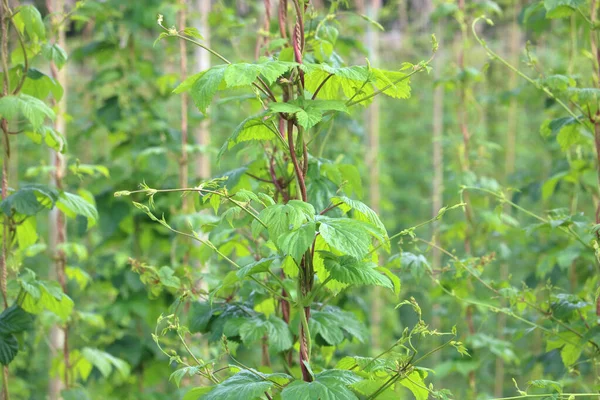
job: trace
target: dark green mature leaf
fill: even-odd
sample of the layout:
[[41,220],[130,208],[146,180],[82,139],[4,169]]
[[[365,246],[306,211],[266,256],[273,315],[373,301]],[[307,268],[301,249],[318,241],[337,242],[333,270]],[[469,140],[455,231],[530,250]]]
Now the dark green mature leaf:
[[196,106],[201,112],[205,113],[210,105],[214,96],[219,89],[223,80],[227,65],[219,65],[214,67],[213,67],[201,74],[199,78],[194,82],[191,88],[190,94]]
[[571,15],[576,11],[578,7],[585,5],[586,1],[584,0],[544,0],[544,6],[546,9],[546,18],[563,18],[567,17]]
[[190,311],[188,315],[188,325],[191,333],[206,332],[206,329],[210,320],[213,315],[214,310],[209,302],[194,302],[191,306]]
[[34,215],[43,210],[52,208],[55,204],[59,197],[59,194],[53,189],[47,186],[38,184],[29,184],[22,187],[17,191],[13,193],[0,203],[0,209],[7,215],[11,216],[15,213],[25,215]]
[[358,400],[358,397],[347,387],[359,381],[362,379],[350,371],[336,370],[326,370],[315,375],[314,381],[308,382],[298,380],[291,383],[285,387],[281,394],[283,400],[313,400],[317,399],[326,400]]
[[321,252],[324,262],[325,267],[332,278],[341,283],[356,285],[373,285],[386,287],[391,289],[393,286],[391,280],[385,275],[381,274],[376,270],[377,266],[375,263],[368,261],[362,261],[350,256],[343,256],[339,257],[332,253],[328,252]]
[[4,365],[8,365],[16,356],[18,352],[18,344],[17,340],[14,335],[10,334],[0,334],[0,364]]
[[255,373],[248,371],[243,371],[234,375],[213,388],[212,390],[200,398],[202,400],[221,400],[225,399],[232,400],[255,400],[263,398],[265,391],[269,390],[275,383],[268,380],[268,376],[257,372]]
[[320,224],[318,230],[327,244],[340,251],[357,259],[362,259],[368,253],[370,244],[369,230],[365,227],[366,223],[348,218],[331,218],[322,216],[317,219]]
[[0,315],[0,335],[7,335],[15,333],[20,333],[29,329],[32,327],[33,320],[33,316],[17,305],[13,305],[4,310]]
[[344,311],[336,307],[328,306],[320,310],[311,310],[311,316],[309,323],[311,334],[316,337],[318,335],[326,341],[330,345],[336,345],[342,342],[344,338],[353,339],[363,342],[368,339],[368,332],[365,326],[357,319],[353,313]]
[[562,320],[568,320],[573,317],[576,317],[575,312],[587,306],[591,306],[591,304],[581,299],[575,295],[569,294],[557,294],[554,298],[550,306],[553,316]]
[[271,315],[268,320],[267,330],[269,347],[276,352],[281,352],[290,349],[293,345],[293,340],[292,335],[287,324],[282,319],[275,316]]

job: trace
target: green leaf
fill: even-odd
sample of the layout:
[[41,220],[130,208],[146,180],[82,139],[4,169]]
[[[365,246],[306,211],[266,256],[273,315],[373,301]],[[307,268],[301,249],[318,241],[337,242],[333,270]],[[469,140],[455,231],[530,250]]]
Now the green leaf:
[[316,230],[316,225],[314,221],[310,221],[304,224],[299,228],[281,236],[277,240],[277,246],[280,248],[284,255],[291,255],[296,262],[300,262],[304,254],[309,248],[314,241]]
[[268,60],[260,63],[259,65],[260,73],[263,76],[266,83],[270,84],[274,83],[277,79],[291,69],[298,65],[297,63],[293,62],[287,62],[272,60]]
[[591,304],[585,301],[580,299],[578,296],[570,294],[556,294],[550,306],[553,316],[559,319],[567,321],[571,318],[578,317],[576,311],[588,306],[591,306]]
[[184,395],[182,400],[196,400],[200,399],[200,395],[201,396],[212,390],[212,387],[206,386],[204,387],[199,387],[190,389],[185,395]]
[[267,321],[260,317],[256,317],[247,319],[239,328],[239,333],[242,340],[246,345],[259,341],[267,334],[268,327]]
[[246,63],[238,63],[234,64],[230,64],[226,69],[224,75],[225,81],[228,87],[234,87],[249,86],[256,81],[257,78],[260,73],[260,68],[258,65]]
[[31,5],[25,5],[17,8],[14,12],[13,22],[21,34],[25,33],[33,40],[44,40],[46,36],[45,27],[40,13],[37,8]]
[[293,340],[292,335],[287,324],[282,319],[275,316],[271,315],[268,320],[267,330],[269,346],[272,350],[278,353],[290,349],[293,345]]
[[266,375],[257,372],[253,373],[249,371],[243,371],[234,375],[213,388],[210,392],[202,396],[200,400],[255,400],[262,399],[265,392],[275,384],[267,379]]
[[223,145],[220,150],[218,156],[218,160],[227,151],[239,143],[251,141],[263,141],[275,139],[275,132],[268,125],[273,121],[262,119],[267,114],[263,111],[262,113],[251,116],[242,121],[236,128],[232,134]]
[[55,314],[63,321],[67,321],[72,312],[74,304],[72,299],[63,292],[58,282],[38,281],[30,277],[24,276],[20,281],[21,286],[27,294],[20,305],[26,311],[33,314],[38,314],[45,310],[47,310]]
[[193,27],[187,27],[183,29],[183,34],[190,37],[202,40],[204,39],[197,28]]
[[239,278],[242,279],[248,276],[260,273],[268,272],[271,264],[278,257],[271,257],[267,258],[264,258],[246,265],[239,269],[236,273]]
[[339,208],[346,213],[353,209],[352,217],[361,221],[368,222],[381,231],[382,236],[387,237],[387,232],[385,227],[376,212],[360,201],[351,199],[344,196],[337,196],[331,199],[333,204],[341,203]]
[[173,288],[177,289],[181,289],[181,283],[180,279],[176,276],[174,276],[174,271],[170,268],[166,266],[162,266],[158,272],[158,276],[160,280],[162,285]]
[[578,7],[585,5],[585,0],[544,0],[544,6],[546,9],[546,18],[563,18],[567,17],[571,15],[576,11]]
[[13,193],[0,203],[0,208],[5,215],[13,216],[15,213],[23,215],[34,215],[43,210],[52,208],[58,199],[59,195],[55,190],[44,185],[34,184],[23,185],[18,191]]
[[58,44],[54,43],[44,43],[42,46],[42,56],[48,60],[52,62],[60,69],[64,66],[68,58],[68,56],[65,50],[61,48]]
[[173,93],[178,94],[185,92],[191,89],[197,80],[198,81],[206,72],[207,71],[203,71],[196,74],[189,76],[182,82],[173,90]]
[[365,223],[347,218],[331,218],[322,216],[317,219],[320,224],[318,229],[321,235],[327,244],[343,253],[351,256],[357,259],[362,259],[368,253],[370,244],[369,232],[365,227]]
[[0,335],[7,335],[15,333],[19,333],[31,329],[33,322],[33,316],[16,304],[5,309],[0,315]]
[[311,128],[317,124],[322,120],[322,112],[319,110],[311,108],[307,108],[304,110],[302,110],[296,113],[296,117],[298,124],[302,127],[307,130]]
[[349,371],[335,370],[326,370],[316,375],[314,381],[308,382],[297,380],[287,385],[281,393],[282,400],[313,400],[317,399],[326,400],[358,400],[357,396],[347,387],[359,381],[362,379]]
[[130,371],[130,367],[125,361],[101,350],[87,347],[82,350],[83,357],[99,370],[106,379],[112,372],[114,370],[118,371],[123,378],[129,377]]
[[210,105],[214,96],[219,89],[225,73],[227,65],[219,65],[214,67],[213,67],[203,73],[193,84],[191,88],[190,94],[196,106],[201,112],[206,113],[207,109]]
[[15,336],[11,334],[0,334],[0,364],[4,365],[8,365],[16,356],[18,352],[18,342]]
[[82,197],[78,195],[66,192],[62,192],[57,202],[57,207],[69,217],[74,218],[78,215],[86,217],[88,221],[88,225],[91,227],[97,222],[98,216],[95,206]]
[[177,370],[170,375],[169,380],[170,381],[174,381],[177,386],[178,387],[179,387],[181,381],[184,377],[189,376],[191,377],[197,374],[201,370],[199,366],[191,366],[189,367],[185,367]]
[[34,68],[29,68],[23,85],[21,89],[21,93],[32,96],[40,100],[45,100],[51,93],[57,102],[63,97],[63,87],[54,79],[40,71]]
[[191,333],[206,332],[207,327],[209,322],[213,315],[213,308],[209,302],[194,302],[191,306],[188,316],[188,325]]
[[38,130],[42,125],[45,119],[48,118],[53,120],[55,117],[53,110],[47,106],[44,102],[32,96],[25,94],[20,94],[16,95],[10,95],[0,98],[0,117],[12,121],[17,121],[21,113],[29,122],[34,130]]
[[311,317],[309,321],[309,325],[311,333],[314,337],[320,336],[329,345],[333,346],[342,342],[345,338],[352,339],[356,339],[361,342],[365,342],[368,338],[368,331],[364,325],[358,320],[353,313],[344,311],[339,308],[331,306],[327,306],[320,310],[311,310]]
[[[314,219],[315,213],[314,207],[310,204],[297,200],[290,200],[287,205],[278,204],[267,207],[259,214],[259,218],[267,225],[269,236],[275,243],[282,236],[291,231],[298,229],[305,223]],[[256,227],[254,234],[259,234],[262,228]]]
[[399,381],[400,384],[410,390],[414,395],[416,400],[429,400],[429,392],[426,384],[423,379],[427,377],[427,372],[420,370],[413,370],[407,377]]
[[393,285],[390,279],[376,270],[377,266],[375,263],[368,261],[362,261],[350,256],[343,256],[339,257],[332,253],[328,252],[321,252],[324,262],[325,267],[332,278],[339,282],[354,285],[372,285],[381,286],[392,289]]

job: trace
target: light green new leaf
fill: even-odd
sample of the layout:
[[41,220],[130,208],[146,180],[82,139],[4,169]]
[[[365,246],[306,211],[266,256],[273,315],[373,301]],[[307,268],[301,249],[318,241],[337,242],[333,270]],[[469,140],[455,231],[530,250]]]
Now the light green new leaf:
[[92,227],[96,223],[98,216],[95,206],[82,197],[72,193],[62,192],[56,204],[59,209],[65,213],[69,218],[74,218],[78,215],[85,216],[88,220],[88,225]]
[[225,81],[228,87],[235,88],[233,87],[249,86],[256,81],[257,78],[260,73],[260,68],[257,64],[241,63],[235,63],[237,64],[232,64],[227,67],[224,74]]
[[306,251],[311,245],[315,237],[316,229],[316,225],[314,221],[309,221],[308,223],[304,224],[299,228],[281,236],[277,240],[277,245],[285,255],[291,255],[296,262],[299,262]]
[[112,372],[113,370],[117,370],[123,378],[127,377],[130,373],[130,367],[127,362],[108,353],[94,348],[85,347],[82,351],[83,357],[99,370],[104,377],[108,377]]
[[210,105],[214,96],[219,89],[223,80],[227,65],[218,65],[202,73],[200,77],[193,83],[190,92],[190,94],[196,106],[201,112],[206,113],[207,109]]
[[42,125],[45,119],[48,118],[53,120],[55,117],[53,110],[47,106],[44,102],[32,96],[25,94],[20,94],[16,95],[10,95],[0,98],[0,117],[12,121],[17,120],[21,113],[29,122],[34,130],[38,130]]
[[48,60],[52,62],[60,69],[64,66],[68,58],[68,56],[65,50],[61,48],[58,44],[54,43],[53,44],[47,43],[42,44],[42,56]]
[[546,12],[546,18],[564,18],[569,16],[576,11],[578,7],[585,5],[586,1],[584,0],[545,0],[543,1]]
[[422,370],[414,370],[405,378],[399,381],[400,384],[410,390],[417,400],[429,400],[429,391],[426,384],[424,380],[427,376],[427,372]]
[[223,145],[218,154],[217,159],[220,159],[225,152],[239,143],[251,141],[263,141],[275,139],[275,132],[270,128],[271,120],[265,120],[262,118],[266,115],[266,111],[249,117],[242,121]]
[[317,219],[320,224],[318,229],[321,235],[327,244],[343,253],[360,260],[368,253],[370,244],[369,230],[366,226],[367,224],[363,222],[347,218],[331,218],[322,216]]
[[353,257],[347,256],[339,257],[332,253],[326,252],[321,252],[321,255],[324,259],[324,264],[331,277],[337,281],[342,283],[356,285],[372,285],[381,286],[392,289],[393,285],[391,280],[387,276],[380,273],[376,270],[377,266],[375,263],[368,261],[360,261]]
[[191,377],[195,375],[200,371],[200,367],[198,366],[193,366],[189,367],[185,367],[177,370],[172,373],[169,378],[169,381],[174,381],[178,388],[180,386],[180,382],[184,377],[189,376]]
[[198,387],[190,389],[190,390],[184,395],[182,400],[197,400],[201,397],[200,396],[205,394],[211,390],[212,390],[212,387],[206,386],[204,387]]
[[354,210],[353,217],[358,220],[370,223],[381,231],[382,236],[387,237],[387,232],[383,223],[375,211],[362,202],[357,200],[354,200],[344,196],[337,196],[331,199],[333,204],[342,203],[338,206],[341,210],[347,213],[351,210]]
[[45,27],[40,12],[32,5],[25,5],[17,8],[14,12],[13,22],[21,34],[27,33],[28,36],[33,40],[43,40],[46,36]]
[[173,93],[178,94],[185,92],[191,89],[192,87],[207,71],[203,71],[196,74],[189,76],[174,89],[173,88]]

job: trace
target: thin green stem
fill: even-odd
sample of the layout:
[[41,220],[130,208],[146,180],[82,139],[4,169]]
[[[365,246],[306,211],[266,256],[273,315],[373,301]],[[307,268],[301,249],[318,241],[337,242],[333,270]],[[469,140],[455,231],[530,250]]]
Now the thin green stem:
[[479,37],[475,28],[477,23],[481,20],[484,19],[488,24],[493,25],[492,21],[484,17],[478,17],[473,22],[471,27],[474,36],[478,43],[485,49],[488,54],[499,61],[512,71],[545,93],[549,97],[554,100],[572,117],[592,133],[594,133],[568,106],[568,105],[558,98],[546,87],[540,84],[522,72],[490,48],[485,41]]

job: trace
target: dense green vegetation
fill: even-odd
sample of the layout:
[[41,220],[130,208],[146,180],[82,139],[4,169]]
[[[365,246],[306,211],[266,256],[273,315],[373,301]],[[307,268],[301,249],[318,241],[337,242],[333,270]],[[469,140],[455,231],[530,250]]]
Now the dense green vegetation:
[[385,399],[592,399],[600,397],[600,66],[597,0],[356,0],[270,0],[0,1],[1,132],[0,361],[3,373],[0,399],[244,399],[320,400]]

